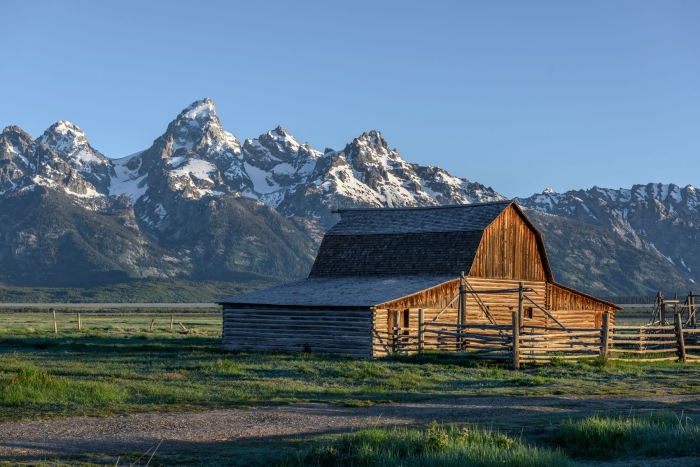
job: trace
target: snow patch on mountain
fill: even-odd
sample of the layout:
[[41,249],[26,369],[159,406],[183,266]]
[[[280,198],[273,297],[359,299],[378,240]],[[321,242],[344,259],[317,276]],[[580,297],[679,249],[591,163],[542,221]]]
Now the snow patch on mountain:
[[171,171],[170,173],[177,176],[194,176],[198,178],[212,182],[210,175],[218,169],[211,163],[200,159],[188,159],[185,165],[177,169]]
[[654,243],[649,242],[650,245],[655,252],[668,261],[672,264],[675,265],[675,263],[671,257],[667,256],[666,256],[659,251],[654,244]]
[[110,195],[122,195],[128,197],[134,205],[145,193],[148,188],[147,172],[139,176],[139,169],[141,165],[140,155],[145,151],[141,151],[124,158],[113,160],[114,168],[114,176],[111,181],[110,190]]

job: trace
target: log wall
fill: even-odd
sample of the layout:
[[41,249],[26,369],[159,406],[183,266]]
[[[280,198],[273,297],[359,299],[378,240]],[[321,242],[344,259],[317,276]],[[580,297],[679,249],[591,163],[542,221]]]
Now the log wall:
[[554,283],[547,283],[547,305],[549,309],[564,310],[585,310],[614,311],[621,309],[616,306],[561,285]]
[[372,356],[372,310],[368,308],[349,308],[345,309],[286,307],[248,307],[225,305],[223,309],[223,329],[222,340],[224,350],[278,351],[285,352],[304,352],[346,355],[358,358],[368,358]]

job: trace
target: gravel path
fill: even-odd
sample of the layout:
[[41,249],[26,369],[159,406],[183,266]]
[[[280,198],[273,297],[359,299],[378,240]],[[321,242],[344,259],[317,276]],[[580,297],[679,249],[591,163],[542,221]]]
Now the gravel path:
[[152,413],[102,418],[77,417],[45,421],[25,421],[0,424],[0,459],[20,460],[49,458],[69,455],[102,453],[111,457],[130,452],[143,452],[164,440],[158,452],[163,453],[223,443],[260,441],[284,437],[336,432],[376,425],[394,425],[437,422],[458,422],[515,423],[555,416],[559,418],[592,411],[603,411],[607,413],[667,409],[687,413],[700,412],[700,395],[682,396],[659,396],[650,397],[576,398],[563,396],[543,397],[476,397],[409,403],[400,403],[357,408],[320,404],[297,404],[241,410],[222,410],[203,412],[169,413]]

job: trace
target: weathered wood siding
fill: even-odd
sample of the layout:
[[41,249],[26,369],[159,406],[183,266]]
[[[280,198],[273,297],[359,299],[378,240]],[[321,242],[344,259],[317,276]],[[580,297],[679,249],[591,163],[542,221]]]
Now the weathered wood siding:
[[226,305],[223,310],[223,349],[228,350],[251,350],[256,351],[309,352],[342,355],[347,355],[359,358],[369,358],[372,354],[372,344],[373,312],[368,308],[331,309],[262,306],[250,307]]
[[[459,291],[459,279],[405,298],[380,305],[374,310],[373,353],[374,357],[386,356],[391,351],[393,340],[394,311],[399,311],[399,326],[403,327],[407,313],[409,327],[414,329],[418,328],[418,309],[423,309],[424,321],[429,323],[440,311]],[[539,306],[546,309],[554,318],[567,328],[600,328],[602,324],[602,316],[605,311],[612,311],[611,322],[614,322],[614,309],[604,302],[558,285],[535,281],[522,281],[524,286],[534,290],[524,294],[529,297]],[[518,310],[518,293],[516,293],[479,296],[498,325],[508,325],[512,324],[512,313]],[[556,322],[525,299],[523,305],[523,326],[543,326],[554,329],[560,328]],[[514,280],[467,277],[469,284],[476,290],[512,289],[517,288],[520,281]],[[467,295],[466,307],[468,323],[490,323],[473,296]],[[456,301],[440,315],[436,322],[457,324],[459,318]],[[426,348],[433,348],[438,342],[436,337],[426,333],[425,338]],[[411,331],[411,336],[417,332]]]
[[[409,327],[416,329],[418,325],[418,308],[423,309],[424,321],[429,323],[440,311],[459,291],[459,279],[402,299],[383,304],[377,307],[374,320],[375,324],[373,345],[374,357],[387,356],[385,347],[391,350],[393,339],[392,329],[395,311],[399,311],[399,325],[403,327],[405,314],[408,313]],[[488,308],[490,313],[499,324],[509,325],[512,321],[512,312],[518,309],[518,293],[500,295],[480,295],[481,299]],[[512,289],[517,288],[520,281],[499,279],[490,279],[467,277],[469,284],[476,290]],[[466,307],[468,323],[490,323],[472,295],[467,295]],[[539,305],[545,307],[546,282],[522,281],[525,287],[533,288],[535,292],[525,293]],[[458,320],[457,302],[454,303],[442,313],[436,321],[456,324]],[[546,316],[541,312],[535,309],[532,319],[524,319],[524,325],[547,325]],[[426,349],[438,342],[436,336],[425,334]],[[416,334],[415,330],[409,334]]]
[[546,257],[538,243],[536,235],[514,208],[510,205],[494,221],[485,231],[468,275],[470,277],[513,279],[532,281],[546,281],[545,263]]
[[611,312],[611,324],[615,323],[615,313],[619,308],[601,300],[555,283],[547,283],[547,310],[557,310],[555,317],[567,327],[602,327],[602,317],[605,312]]
[[605,302],[595,298],[573,290],[558,284],[547,283],[547,305],[549,309],[564,310],[591,310],[614,311],[615,309]]

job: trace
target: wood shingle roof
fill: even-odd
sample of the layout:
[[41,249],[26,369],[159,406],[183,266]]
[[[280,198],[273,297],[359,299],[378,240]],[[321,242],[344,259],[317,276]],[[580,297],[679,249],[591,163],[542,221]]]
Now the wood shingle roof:
[[334,307],[370,307],[405,297],[452,280],[456,280],[455,276],[398,276],[396,277],[347,277],[306,279],[223,299],[219,304],[250,305],[295,306]]
[[341,219],[324,237],[309,278],[363,276],[450,275],[457,278],[462,271],[469,272],[485,229],[510,205],[512,201],[499,202],[435,207],[339,210]]

